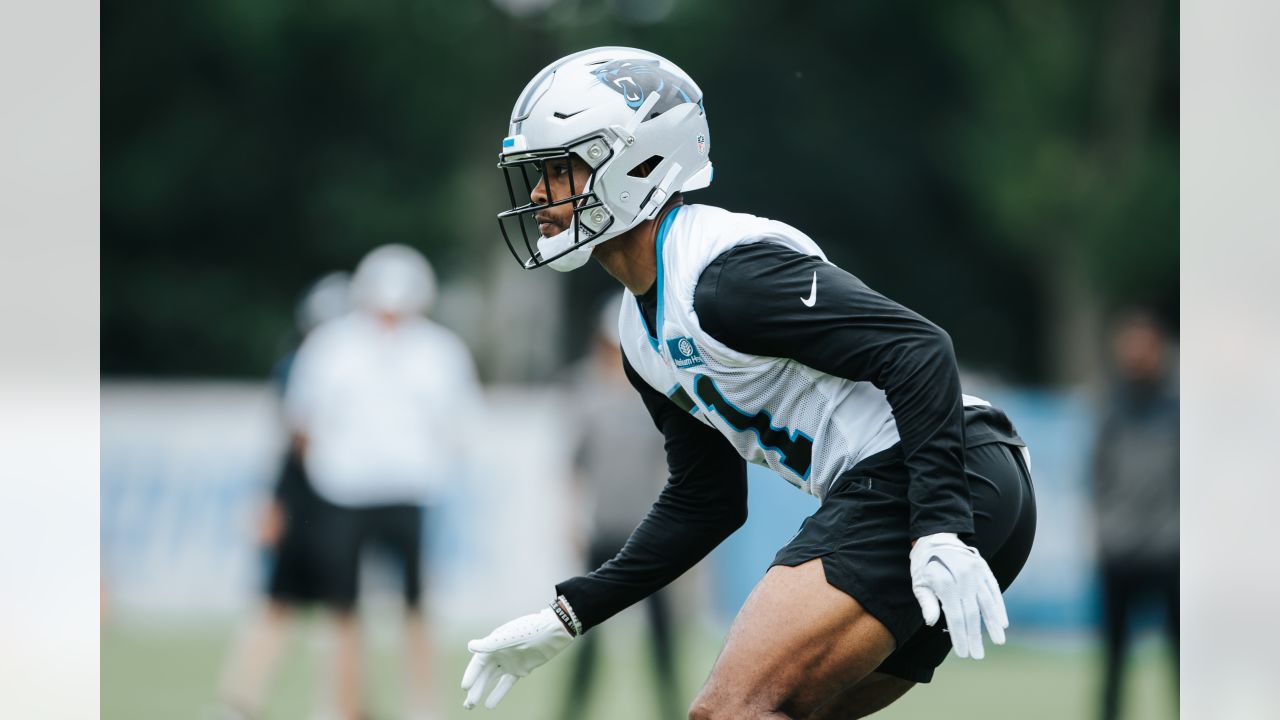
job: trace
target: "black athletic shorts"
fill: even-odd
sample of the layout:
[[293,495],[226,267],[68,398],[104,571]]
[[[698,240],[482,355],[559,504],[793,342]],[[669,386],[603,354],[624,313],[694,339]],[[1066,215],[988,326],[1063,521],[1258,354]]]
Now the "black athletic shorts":
[[422,541],[424,510],[422,506],[402,504],[361,507],[344,507],[327,503],[319,521],[315,546],[319,559],[325,566],[321,582],[321,592],[326,603],[340,611],[353,610],[358,596],[361,558],[367,552],[380,553],[392,559],[401,575],[405,602],[411,608],[419,607],[422,590]]
[[[834,482],[818,511],[804,521],[797,535],[774,558],[773,565],[796,566],[820,556],[828,583],[851,596],[888,628],[897,642],[897,648],[876,671],[915,682],[929,682],[952,647],[943,619],[932,628],[924,625],[920,607],[911,589],[909,554],[912,540],[908,528],[907,474],[898,445],[864,460]],[[966,407],[966,474],[971,494],[975,532],[960,538],[977,549],[989,564],[1003,591],[1012,583],[1028,557],[1034,538],[1036,519],[1034,492],[1023,450],[1025,446],[1005,415],[994,407]]]
[[283,532],[271,553],[267,590],[268,596],[277,601],[288,603],[306,603],[323,599],[324,558],[316,545],[319,540],[316,534],[317,516],[323,512],[325,502],[312,488],[299,456],[293,452],[287,452],[275,495],[284,516]]

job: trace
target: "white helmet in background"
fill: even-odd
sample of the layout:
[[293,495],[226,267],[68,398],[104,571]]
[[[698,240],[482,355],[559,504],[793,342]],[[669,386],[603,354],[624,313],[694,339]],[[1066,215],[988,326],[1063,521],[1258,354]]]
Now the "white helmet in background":
[[[626,47],[601,47],[572,54],[547,66],[528,84],[515,104],[499,158],[513,207],[498,215],[500,228],[511,252],[526,269],[546,265],[565,272],[584,265],[593,247],[655,217],[671,194],[708,187],[713,171],[709,156],[709,132],[700,89],[679,67],[654,53]],[[545,175],[546,162],[576,156],[592,169],[584,188],[571,187],[569,197],[553,198],[547,185],[547,203],[537,205],[528,200],[536,182]],[[551,238],[540,238],[532,215],[541,209],[572,202],[575,209],[570,228]],[[646,174],[637,168],[653,159],[657,165]],[[514,221],[519,230],[507,228]]]
[[403,245],[393,244],[379,247],[369,252],[359,263],[351,282],[351,296],[353,304],[363,311],[405,316],[426,313],[434,302],[436,291],[436,279],[431,265],[416,249]]
[[326,274],[313,283],[307,290],[295,309],[295,319],[299,331],[304,335],[321,324],[347,313],[351,309],[350,289],[351,277],[349,273],[339,271]]

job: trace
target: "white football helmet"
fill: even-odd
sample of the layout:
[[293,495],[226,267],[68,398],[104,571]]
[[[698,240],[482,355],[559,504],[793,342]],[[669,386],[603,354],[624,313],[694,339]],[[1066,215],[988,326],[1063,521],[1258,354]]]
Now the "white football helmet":
[[436,294],[436,277],[431,264],[415,249],[404,245],[391,244],[377,247],[364,256],[357,266],[350,285],[350,297],[355,307],[366,312],[383,313],[404,317],[426,313],[433,304]]
[[348,273],[339,271],[327,274],[316,281],[309,287],[295,309],[295,317],[298,330],[304,335],[323,323],[341,316],[350,310],[351,305],[350,292],[351,277]]
[[[511,199],[511,209],[498,214],[499,226],[512,253],[525,269],[549,265],[558,270],[571,270],[584,265],[593,247],[655,217],[672,193],[706,188],[712,180],[709,134],[700,88],[679,67],[654,53],[626,47],[601,47],[572,54],[547,66],[528,84],[516,102],[499,158]],[[554,198],[546,184],[547,202],[539,205],[528,199],[536,183],[546,176],[546,162],[572,156],[583,160],[593,171],[582,189],[572,186],[568,197]],[[540,237],[532,216],[541,209],[572,202],[573,218],[570,228],[551,238]],[[646,174],[641,166],[652,159],[658,163]],[[517,187],[523,187],[524,198],[518,196]],[[514,221],[519,230],[507,227]],[[516,246],[522,240],[524,253]]]

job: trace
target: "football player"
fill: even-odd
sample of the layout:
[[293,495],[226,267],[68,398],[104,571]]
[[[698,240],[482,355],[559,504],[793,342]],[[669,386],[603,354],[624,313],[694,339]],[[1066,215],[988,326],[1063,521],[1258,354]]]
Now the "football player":
[[1008,622],[1001,593],[1014,580],[1029,554],[1035,527],[1035,506],[1025,445],[1006,416],[984,400],[962,394],[951,341],[945,331],[830,263],[814,241],[788,224],[709,206],[684,204],[684,195],[711,183],[710,136],[702,92],[689,76],[668,60],[643,50],[608,46],[566,56],[537,73],[515,104],[499,158],[514,206],[497,217],[508,246],[523,266],[573,270],[593,258],[627,288],[618,322],[626,372],[664,438],[671,479],[619,554],[588,575],[560,582],[548,609],[512,620],[467,646],[474,655],[464,674],[465,707],[496,705],[514,684],[589,630],[687,571],[746,520],[746,462],[761,464],[822,502],[747,598],[691,711],[689,718],[850,718],[875,713],[930,677],[952,648],[961,657],[983,658],[982,625],[994,643],[1003,643]]

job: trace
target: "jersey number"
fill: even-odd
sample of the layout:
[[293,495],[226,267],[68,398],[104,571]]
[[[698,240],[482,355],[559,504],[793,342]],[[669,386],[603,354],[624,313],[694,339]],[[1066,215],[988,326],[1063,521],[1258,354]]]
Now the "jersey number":
[[735,406],[722,395],[712,379],[699,373],[694,379],[694,388],[697,395],[707,407],[721,415],[728,424],[739,432],[754,431],[762,447],[779,451],[781,463],[802,478],[807,478],[811,466],[813,443],[812,438],[800,432],[773,426],[771,414],[765,408],[752,415],[747,414]]

